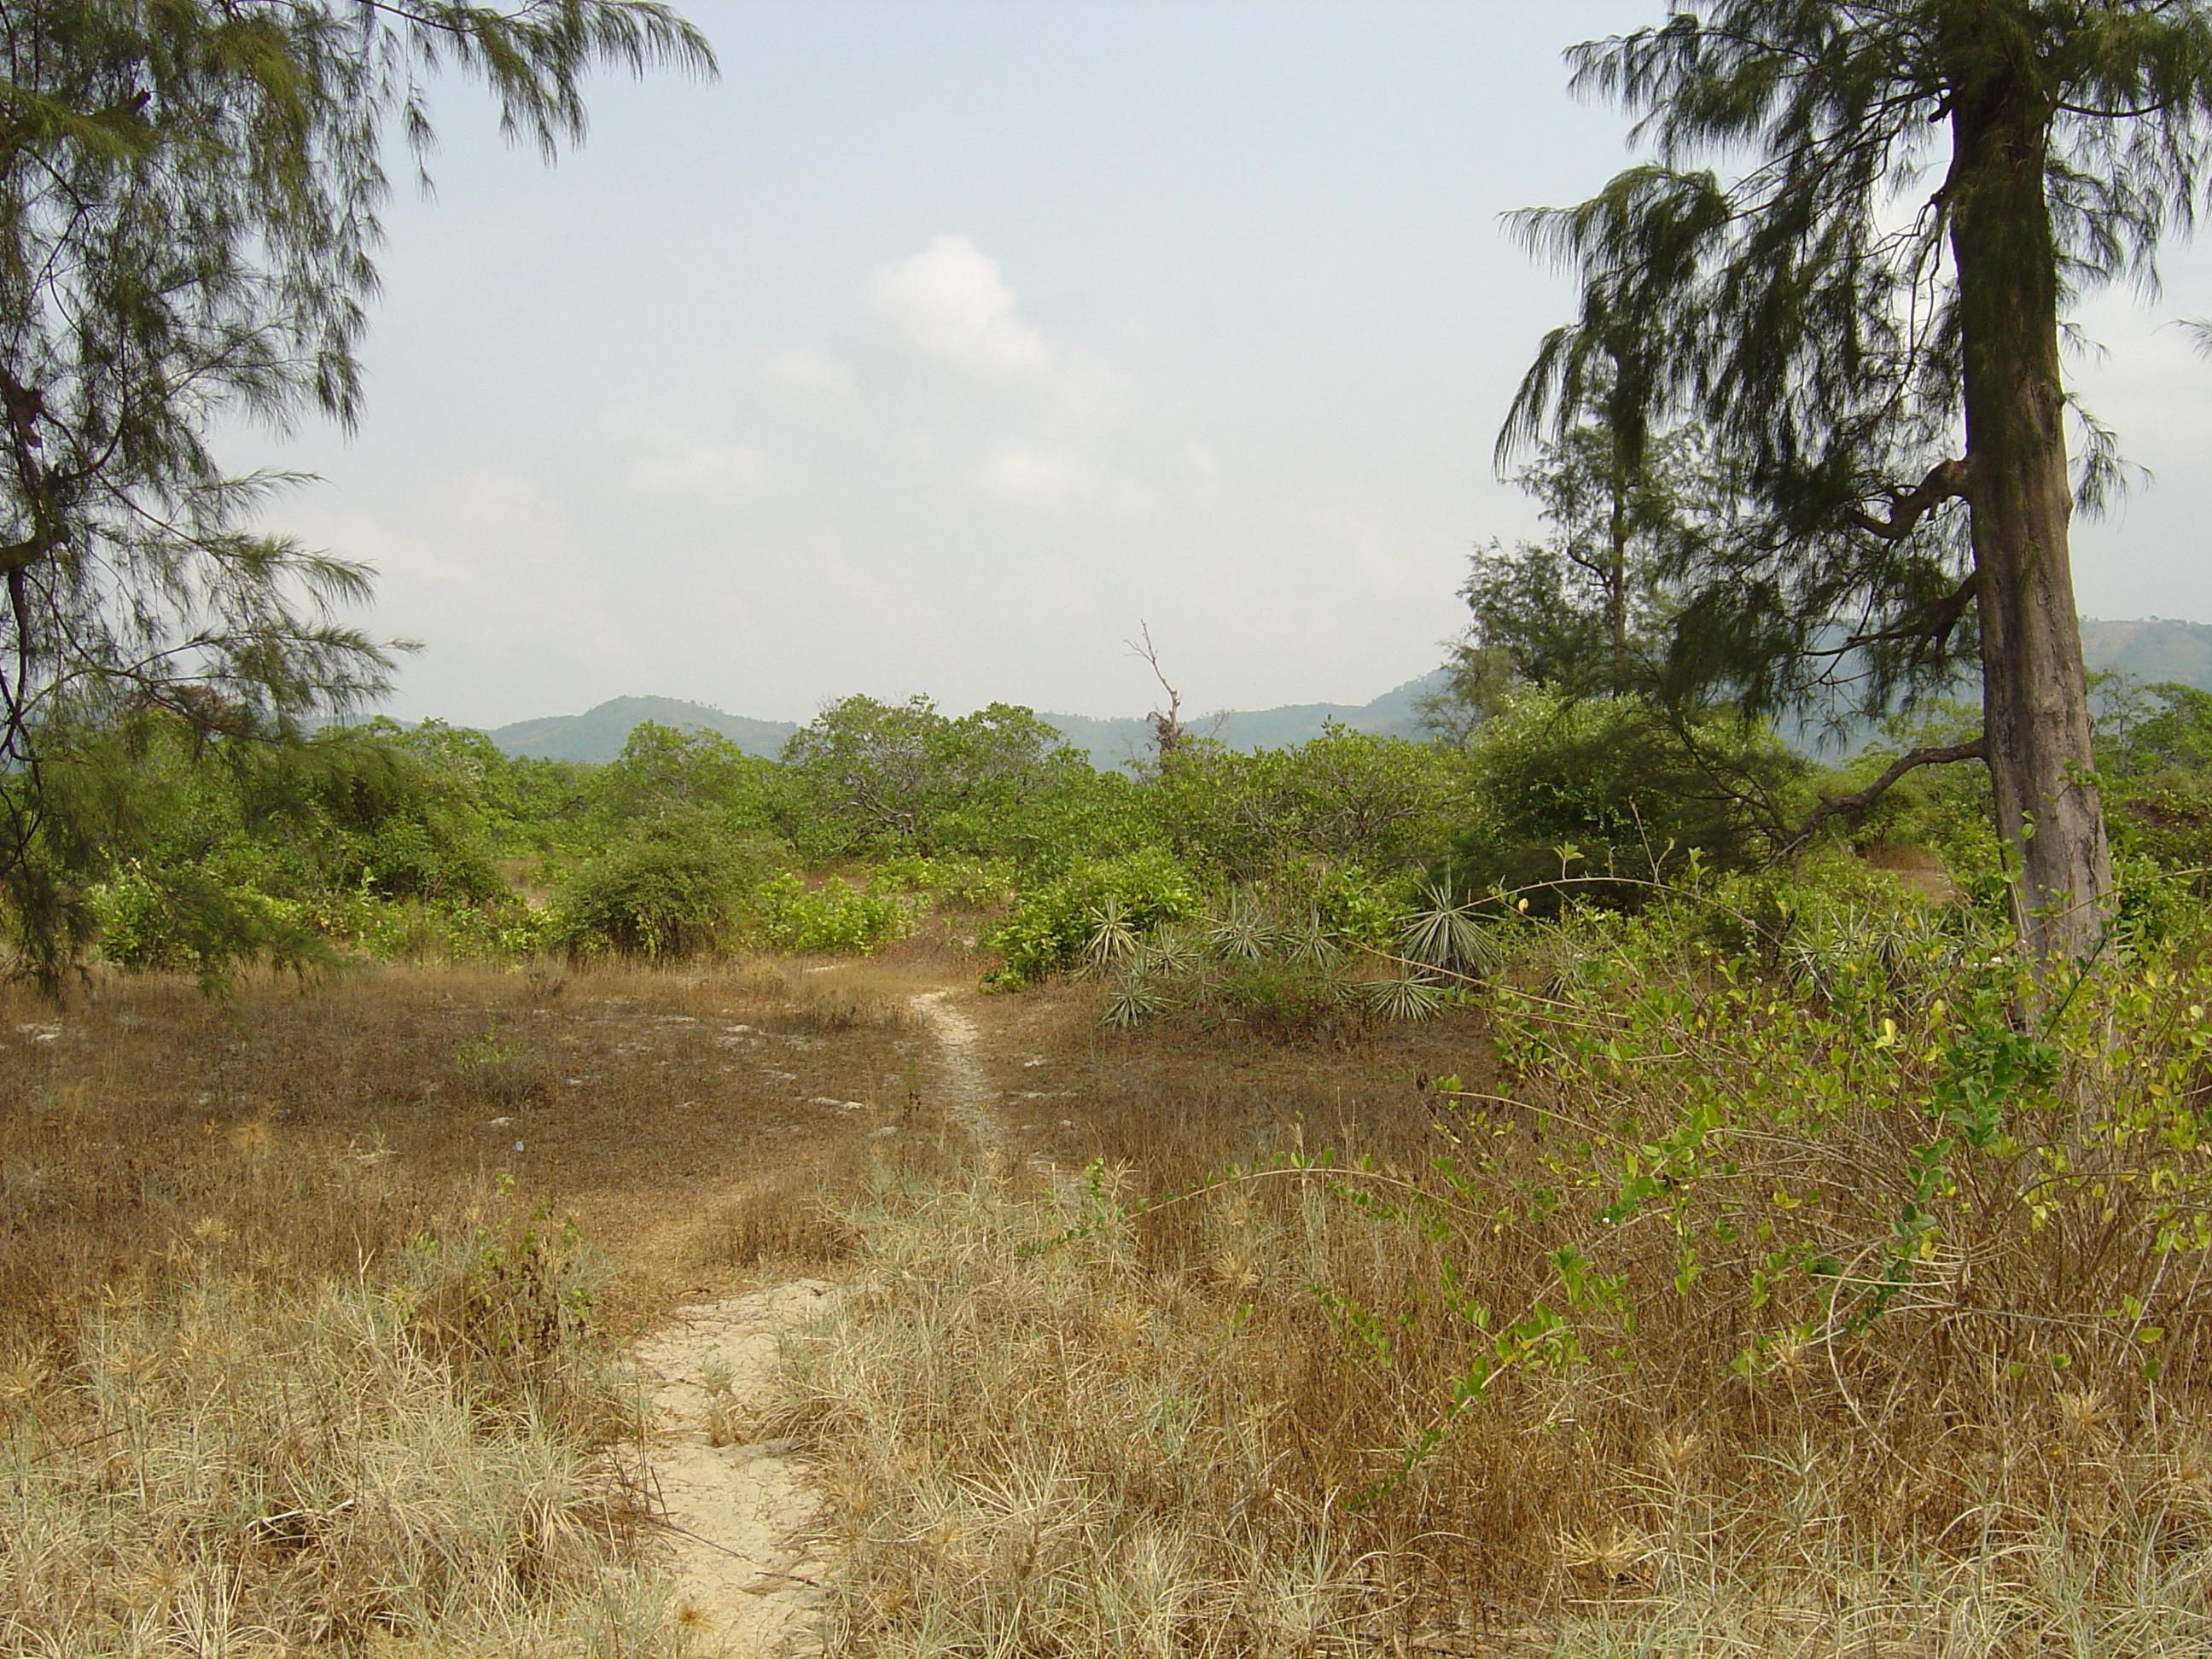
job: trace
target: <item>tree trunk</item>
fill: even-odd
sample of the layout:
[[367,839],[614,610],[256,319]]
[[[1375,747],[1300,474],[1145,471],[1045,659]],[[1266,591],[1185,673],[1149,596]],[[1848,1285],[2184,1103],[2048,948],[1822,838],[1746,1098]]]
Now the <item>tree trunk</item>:
[[1626,696],[1630,689],[1628,627],[1628,573],[1626,509],[1623,496],[1627,487],[1626,470],[1616,457],[1614,476],[1611,482],[1611,501],[1608,525],[1608,563],[1605,581],[1605,602],[1612,656],[1611,693],[1616,698]]
[[2051,112],[2032,72],[2023,65],[1982,60],[1974,76],[1954,84],[1954,162],[1946,188],[1960,292],[1972,548],[1976,565],[1984,686],[1985,739],[1999,831],[2018,858],[2013,889],[2018,937],[2037,969],[2085,959],[2096,949],[2109,916],[2112,874],[2101,805],[2092,781],[2091,724],[2068,547],[2071,495],[2063,424],[2064,400],[2058,341],[2057,257],[2044,179]]

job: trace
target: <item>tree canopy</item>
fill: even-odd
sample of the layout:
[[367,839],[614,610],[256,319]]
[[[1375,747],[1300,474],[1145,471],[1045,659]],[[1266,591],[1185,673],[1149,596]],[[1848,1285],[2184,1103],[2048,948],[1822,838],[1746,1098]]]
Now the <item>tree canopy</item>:
[[77,735],[131,708],[163,708],[217,739],[287,735],[313,713],[356,706],[383,689],[392,649],[336,619],[335,606],[366,597],[368,570],[254,529],[254,511],[286,477],[227,471],[210,447],[215,422],[243,421],[280,430],[312,414],[351,422],[361,406],[360,346],[375,274],[388,133],[421,163],[432,141],[428,83],[444,71],[479,81],[492,93],[504,131],[550,155],[585,129],[581,77],[592,64],[713,66],[704,40],[659,0],[530,0],[512,10],[439,1],[404,9],[343,0],[167,0],[160,5],[30,0],[0,18],[0,863],[33,964],[51,980],[70,933],[70,867],[82,839],[56,821],[50,770],[94,759]]
[[1576,208],[1529,210],[1516,222],[1531,246],[1578,271],[1579,315],[1545,338],[1501,435],[1501,450],[1595,423],[1632,464],[1652,430],[1693,425],[1727,465],[1736,511],[1680,553],[1672,573],[1683,601],[1668,646],[1666,684],[1674,696],[1718,692],[1753,710],[1807,706],[1834,693],[1871,712],[1952,684],[1978,659],[1987,715],[1981,738],[1923,758],[1987,760],[2002,831],[2016,850],[2021,933],[2039,957],[2087,955],[2100,935],[2110,884],[2067,550],[2069,513],[2103,501],[2118,477],[2113,440],[2068,397],[2061,354],[2063,315],[2087,293],[2121,279],[2151,283],[2162,240],[2193,226],[2212,130],[2212,11],[2176,0],[1725,1],[1572,52],[1576,85],[1620,102],[1655,153]]

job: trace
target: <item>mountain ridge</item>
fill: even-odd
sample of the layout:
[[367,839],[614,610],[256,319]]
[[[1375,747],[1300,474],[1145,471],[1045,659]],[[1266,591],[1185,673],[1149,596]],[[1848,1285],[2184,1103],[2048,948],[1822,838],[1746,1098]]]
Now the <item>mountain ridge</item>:
[[[612,698],[579,714],[540,717],[489,729],[486,734],[506,753],[600,764],[616,758],[634,727],[647,720],[679,728],[713,731],[728,738],[744,752],[772,759],[799,726],[797,723],[762,720],[731,714],[710,705],[655,696]],[[1190,721],[1191,730],[1241,750],[1286,746],[1317,736],[1329,721],[1381,735],[1418,736],[1417,697],[1443,679],[1442,669],[1396,686],[1364,706],[1314,702],[1255,711],[1225,710]],[[1143,717],[1092,717],[1040,711],[1037,715],[1103,769],[1123,764],[1149,747],[1152,727]]]
[[[643,721],[718,732],[749,754],[774,758],[799,725],[735,715],[710,705],[665,697],[629,696],[611,699],[579,714],[538,717],[490,729],[486,734],[507,753],[600,763],[616,757],[632,729]],[[1406,681],[1363,706],[1317,702],[1256,710],[1225,710],[1190,721],[1192,730],[1241,750],[1288,746],[1317,736],[1329,721],[1379,735],[1419,736],[1416,700],[1443,681],[1442,669]],[[2130,620],[2081,619],[2084,659],[2093,670],[2126,672],[2147,683],[2176,681],[2212,692],[2212,624],[2150,617]],[[1039,716],[1103,769],[1122,765],[1146,751],[1152,736],[1149,721],[1141,716],[1098,717],[1040,712]]]

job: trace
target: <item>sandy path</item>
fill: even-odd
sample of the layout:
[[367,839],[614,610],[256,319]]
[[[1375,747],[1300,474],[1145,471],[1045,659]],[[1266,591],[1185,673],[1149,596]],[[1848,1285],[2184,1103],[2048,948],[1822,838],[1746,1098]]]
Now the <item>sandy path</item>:
[[703,1639],[700,1651],[741,1659],[821,1652],[814,1620],[831,1557],[808,1533],[818,1504],[789,1441],[753,1442],[746,1427],[771,1387],[781,1336],[826,1312],[836,1292],[824,1281],[804,1279],[678,1311],[670,1323],[639,1346],[635,1357],[651,1389],[654,1426],[648,1465],[671,1523],[671,1565],[680,1597]]
[[980,1033],[969,1015],[947,1003],[951,992],[940,989],[912,997],[910,1005],[927,1022],[939,1043],[938,1067],[944,1078],[943,1097],[949,1116],[987,1149],[999,1147],[1004,1139],[1001,1127],[989,1113],[987,1103],[996,1097],[976,1056]]
[[[651,1391],[653,1428],[647,1462],[670,1522],[670,1565],[682,1602],[703,1636],[702,1653],[743,1659],[821,1654],[817,1614],[835,1557],[810,1533],[819,1504],[792,1442],[752,1440],[747,1426],[772,1389],[781,1338],[821,1316],[833,1304],[836,1287],[822,1280],[805,1279],[684,1310],[634,1352]],[[936,1039],[941,1099],[951,1119],[986,1147],[999,1147],[1004,1134],[986,1104],[995,1097],[977,1056],[978,1027],[940,988],[909,1000]]]

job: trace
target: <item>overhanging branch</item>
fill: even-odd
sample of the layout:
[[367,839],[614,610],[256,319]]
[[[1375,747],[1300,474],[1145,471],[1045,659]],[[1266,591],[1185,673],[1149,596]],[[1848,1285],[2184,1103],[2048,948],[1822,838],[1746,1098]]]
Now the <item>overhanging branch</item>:
[[1889,542],[1899,541],[1909,536],[1929,513],[1945,501],[1966,497],[1971,472],[1966,459],[1954,458],[1937,464],[1912,489],[1893,495],[1887,518],[1879,519],[1858,508],[1848,508],[1847,516],[1854,526]]
[[[1913,623],[1894,628],[1850,635],[1839,646],[1807,649],[1806,655],[1835,657],[1867,646],[1888,642],[1917,641],[1925,647],[1940,647],[1947,641],[1978,593],[1978,573],[1970,574],[1960,585]],[[1916,661],[1922,653],[1915,653]]]
[[1899,757],[1867,787],[1847,796],[1826,796],[1798,830],[1778,848],[1778,856],[1785,856],[1802,847],[1821,823],[1834,816],[1856,812],[1870,805],[1899,780],[1918,768],[1985,757],[1985,734],[1960,744],[1917,749]]

